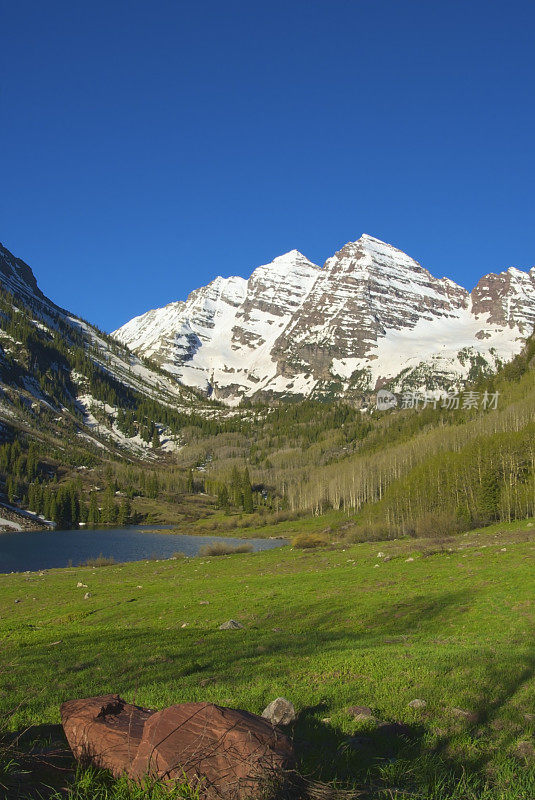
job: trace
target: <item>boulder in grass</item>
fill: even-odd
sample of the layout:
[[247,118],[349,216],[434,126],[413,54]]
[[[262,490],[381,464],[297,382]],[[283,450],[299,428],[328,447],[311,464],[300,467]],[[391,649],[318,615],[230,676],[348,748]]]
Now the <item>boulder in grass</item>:
[[213,800],[237,800],[241,797],[259,794],[264,786],[280,780],[285,770],[293,766],[294,756],[292,745],[286,736],[265,719],[249,712],[220,707],[210,703],[188,703],[176,705],[157,712],[129,704],[115,694],[67,702],[61,706],[62,723],[70,746],[75,756],[110,771],[117,777],[124,774],[140,782],[145,776],[179,782],[186,780],[199,789],[201,796]]
[[358,721],[369,720],[374,720],[374,715],[371,708],[364,706],[360,706],[352,706],[347,709],[348,714]]
[[223,630],[242,629],[244,626],[239,622],[232,619],[224,623],[219,626],[219,630]]
[[210,703],[187,703],[169,707],[151,716],[148,720],[130,772],[132,777],[140,779],[147,774],[160,778],[181,778],[184,774],[191,784],[200,786],[201,793],[218,798],[239,798],[255,796],[261,793],[262,783],[276,778],[293,765],[294,759],[292,745],[286,736],[261,717],[244,711],[221,707]]
[[427,707],[427,703],[425,700],[417,698],[409,702],[408,706],[411,708],[418,710],[421,710]]
[[262,713],[262,717],[267,719],[275,726],[286,726],[293,722],[297,717],[295,709],[292,703],[284,698],[280,697],[274,700],[266,707]]

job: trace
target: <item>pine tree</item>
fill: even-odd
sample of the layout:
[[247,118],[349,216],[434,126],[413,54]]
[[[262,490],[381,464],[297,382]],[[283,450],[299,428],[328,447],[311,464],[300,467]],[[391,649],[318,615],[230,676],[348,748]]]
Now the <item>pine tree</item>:
[[254,508],[253,501],[252,488],[249,473],[247,467],[244,471],[242,478],[242,507],[245,513],[253,513]]
[[59,528],[64,529],[71,527],[72,523],[71,506],[71,501],[70,492],[68,487],[63,486],[59,488],[56,494],[55,513],[54,520]]
[[158,497],[159,489],[159,485],[157,476],[154,472],[148,477],[146,488],[147,496],[152,499],[156,499]]
[[74,524],[78,524],[80,517],[80,503],[78,493],[74,484],[70,484],[69,489],[70,508],[71,522]]
[[56,500],[55,495],[50,491],[48,497],[47,510],[45,510],[45,515],[48,520],[55,521],[56,519]]
[[100,515],[98,506],[97,499],[95,492],[91,492],[89,501],[89,505],[87,517],[87,521],[88,525],[93,526],[98,524],[100,520]]
[[497,470],[491,467],[486,470],[482,476],[481,483],[478,506],[481,516],[483,522],[491,522],[497,519],[500,494],[500,482]]
[[124,498],[121,502],[119,509],[117,520],[120,525],[126,525],[130,522],[131,512],[131,505],[128,499]]
[[217,503],[219,508],[224,510],[228,510],[229,506],[229,495],[227,487],[225,484],[221,484],[218,489],[217,496]]
[[189,494],[193,494],[195,489],[193,473],[194,472],[190,469],[187,480],[187,491]]
[[117,516],[117,507],[115,503],[115,492],[112,485],[110,484],[105,491],[103,501],[101,513],[100,517],[102,522],[112,523],[116,522]]
[[7,479],[6,484],[6,492],[10,503],[13,503],[15,499],[16,491],[14,478],[10,475]]
[[230,499],[233,505],[240,508],[243,504],[243,495],[242,478],[236,466],[234,466],[231,474],[230,487]]
[[36,491],[36,484],[30,483],[28,490],[28,504],[29,510],[36,512],[34,513],[39,513],[38,508],[37,498]]

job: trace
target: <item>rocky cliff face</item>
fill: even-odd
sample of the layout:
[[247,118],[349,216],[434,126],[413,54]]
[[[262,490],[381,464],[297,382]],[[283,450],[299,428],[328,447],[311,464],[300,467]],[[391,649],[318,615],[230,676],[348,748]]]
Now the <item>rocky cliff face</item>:
[[484,276],[471,293],[447,278],[438,279],[402,251],[365,234],[358,241],[347,244],[320,268],[294,250],[255,270],[247,281],[241,278],[217,278],[206,287],[194,291],[185,302],[177,302],[135,318],[113,334],[138,354],[149,356],[182,381],[234,404],[243,397],[338,396],[371,391],[385,384],[395,388],[435,388],[455,384],[514,356],[535,325],[535,268],[528,273],[512,268],[501,274]]
[[23,261],[15,256],[0,243],[0,287],[20,299],[28,306],[41,312],[65,313],[42,293],[38,286],[34,275],[30,267]]

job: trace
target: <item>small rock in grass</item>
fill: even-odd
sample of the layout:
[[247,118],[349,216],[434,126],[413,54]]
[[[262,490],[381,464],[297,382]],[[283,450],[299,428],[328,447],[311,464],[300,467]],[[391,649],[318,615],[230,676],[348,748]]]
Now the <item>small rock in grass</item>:
[[86,592],[84,595],[84,600],[91,598],[91,595],[92,596],[90,592]]
[[292,703],[284,698],[280,697],[274,700],[266,707],[262,713],[262,717],[270,720],[273,725],[287,725],[294,721],[297,717],[295,709]]
[[326,718],[322,718],[321,722],[325,724],[329,724],[331,721],[331,717],[324,717]]
[[377,558],[382,558],[386,555],[381,551],[377,554]]
[[186,622],[184,622],[181,626],[181,628],[185,628],[188,627],[188,623]]
[[472,723],[476,723],[478,720],[478,713],[466,710],[459,708],[455,707],[451,709],[451,713],[457,718],[464,719],[468,722]]
[[372,719],[374,715],[372,711],[369,707],[356,705],[357,706],[352,706],[347,709],[348,714],[349,714],[357,720]]
[[209,603],[210,602],[206,600],[202,600],[198,603],[201,605],[208,605]]
[[425,700],[417,698],[409,702],[408,706],[411,708],[416,709],[422,709],[426,707],[427,706],[427,702]]
[[535,748],[532,742],[522,741],[517,744],[516,748],[516,752],[518,755],[527,759],[533,759],[535,756]]
[[87,585],[79,581],[77,583],[77,588],[87,588]]
[[405,560],[406,563],[413,562],[414,560],[414,558],[412,557],[410,557],[406,559]]
[[239,622],[232,619],[224,623],[219,626],[219,630],[221,630],[242,629],[244,626]]
[[271,631],[276,632],[282,632],[283,629],[279,627],[275,627],[271,629],[273,630]]

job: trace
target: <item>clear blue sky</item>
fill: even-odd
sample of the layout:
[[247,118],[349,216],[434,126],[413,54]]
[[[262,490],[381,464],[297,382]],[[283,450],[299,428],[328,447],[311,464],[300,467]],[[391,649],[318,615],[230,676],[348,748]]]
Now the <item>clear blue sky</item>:
[[295,247],[320,264],[340,246],[366,232],[401,247],[440,277],[445,274],[470,288],[482,274],[511,266],[528,267],[535,264],[535,2],[478,0],[245,0],[241,2],[160,0],[19,2],[4,3],[1,25],[1,241],[31,265],[43,290],[60,304],[110,330],[143,311],[183,297],[219,274],[248,276],[253,267]]

